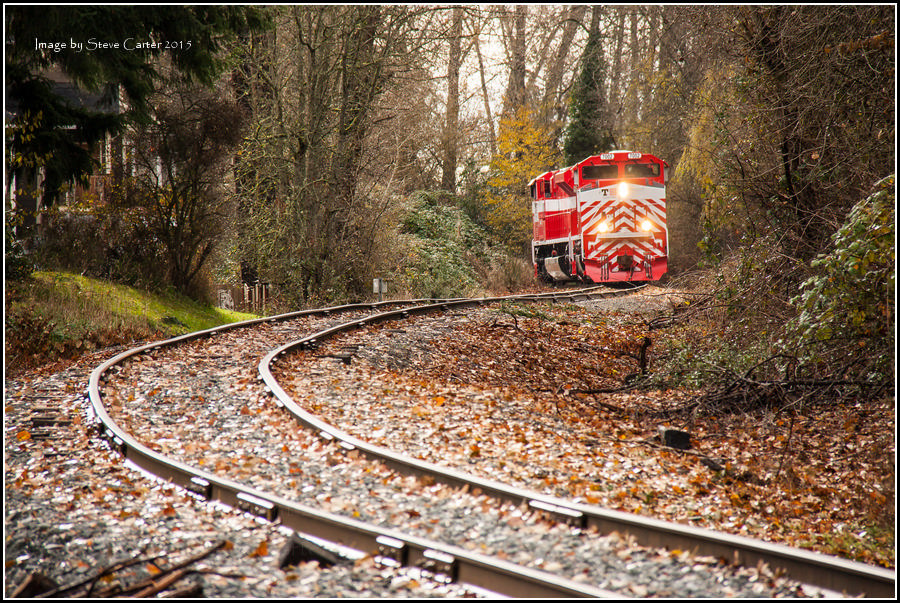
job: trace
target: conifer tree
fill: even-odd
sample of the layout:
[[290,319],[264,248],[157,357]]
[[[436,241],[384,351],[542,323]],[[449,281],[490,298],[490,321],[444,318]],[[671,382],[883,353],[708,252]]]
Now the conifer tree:
[[[166,54],[181,77],[206,85],[212,84],[221,72],[220,49],[224,40],[245,30],[261,28],[266,21],[259,10],[250,7],[178,6],[34,6],[11,6],[5,11],[6,43],[5,51],[7,110],[15,114],[7,131],[8,168],[43,168],[42,204],[49,207],[65,182],[84,181],[92,170],[90,149],[107,135],[119,133],[130,119],[146,123],[150,115],[148,100],[162,78],[155,61]],[[99,96],[107,107],[114,107],[121,91],[127,102],[127,112],[104,111],[74,105],[56,90],[45,72],[52,67],[61,70],[80,91]]]
[[571,165],[591,155],[611,150],[616,146],[615,139],[609,120],[605,90],[606,64],[603,57],[602,40],[599,28],[600,7],[594,6],[591,27],[582,57],[580,74],[570,102],[570,122],[566,131],[564,146],[565,163]]

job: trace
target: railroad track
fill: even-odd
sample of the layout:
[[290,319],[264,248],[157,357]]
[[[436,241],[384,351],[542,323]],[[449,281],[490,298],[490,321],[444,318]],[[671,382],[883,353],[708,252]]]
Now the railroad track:
[[[438,574],[513,596],[622,596],[616,593],[544,571],[531,569],[438,541],[383,528],[295,501],[294,497],[279,495],[269,488],[250,485],[244,480],[228,479],[144,445],[111,418],[104,403],[104,382],[126,372],[129,364],[140,365],[140,358],[173,346],[212,342],[220,333],[248,327],[269,327],[315,316],[327,317],[361,311],[366,315],[318,329],[304,337],[287,341],[268,353],[259,364],[258,373],[275,398],[332,450],[363,456],[402,472],[457,487],[464,486],[561,521],[579,531],[594,530],[602,534],[612,531],[632,534],[642,544],[696,551],[705,556],[739,560],[745,564],[767,563],[802,581],[833,590],[881,597],[894,589],[895,573],[864,565],[766,543],[577,504],[468,475],[382,449],[346,434],[304,411],[284,391],[272,376],[270,365],[292,350],[313,347],[330,337],[364,326],[413,316],[492,303],[497,299],[463,299],[413,304],[386,311],[388,303],[347,306],[267,318],[196,333],[130,350],[111,359],[91,373],[88,394],[99,424],[113,446],[133,463],[208,500],[217,500],[292,529],[365,552],[377,551],[386,563],[424,565]],[[516,301],[575,300],[610,294],[598,288],[573,292],[503,298]]]

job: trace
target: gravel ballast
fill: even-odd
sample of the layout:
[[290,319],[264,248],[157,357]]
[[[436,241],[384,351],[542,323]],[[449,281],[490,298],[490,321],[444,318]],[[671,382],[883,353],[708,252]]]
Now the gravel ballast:
[[[598,534],[551,523],[525,508],[499,504],[478,492],[468,492],[397,474],[379,464],[364,460],[300,428],[284,410],[276,406],[256,378],[256,364],[268,350],[334,322],[308,319],[219,334],[214,338],[162,350],[127,363],[104,390],[104,400],[113,418],[144,443],[176,459],[303,503],[370,523],[383,525],[561,575],[628,596],[687,597],[709,596],[744,597],[804,596],[815,593],[761,568],[735,568],[713,559],[635,546],[627,536]],[[92,432],[83,395],[89,373],[106,357],[96,353],[61,371],[6,381],[5,463],[6,593],[9,597],[31,572],[39,572],[64,586],[124,559],[158,558],[157,565],[178,561],[224,540],[230,543],[198,564],[189,579],[204,597],[459,597],[490,594],[432,581],[414,570],[398,572],[377,565],[371,556],[325,569],[313,561],[279,569],[278,559],[290,536],[284,530],[224,506],[206,503],[179,489],[157,481],[127,465]],[[382,394],[369,398],[371,384],[358,383],[359,392],[334,376],[346,368],[339,359],[324,357],[307,367],[302,377],[316,404],[329,405],[349,399],[368,400],[369,435],[391,432],[393,418],[378,419],[380,410],[408,402]],[[354,363],[368,355],[373,362],[408,362],[412,347],[400,337],[369,342]],[[29,429],[36,407],[52,404],[68,422],[49,428],[46,438]],[[115,580],[131,583],[154,574],[153,564],[147,561],[102,581],[105,588]],[[466,313],[451,313],[430,322],[431,334],[447,333]],[[460,391],[460,398],[469,400],[494,394]],[[477,466],[478,456],[468,455],[464,464]]]

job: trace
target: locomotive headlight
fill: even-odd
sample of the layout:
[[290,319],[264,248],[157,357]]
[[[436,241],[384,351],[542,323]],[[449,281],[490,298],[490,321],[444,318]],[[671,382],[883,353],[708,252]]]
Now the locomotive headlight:
[[651,231],[653,226],[651,221],[647,219],[644,219],[641,223],[641,229],[647,232]]
[[618,196],[621,197],[625,197],[627,196],[629,192],[629,188],[627,183],[625,182],[621,182],[618,186]]

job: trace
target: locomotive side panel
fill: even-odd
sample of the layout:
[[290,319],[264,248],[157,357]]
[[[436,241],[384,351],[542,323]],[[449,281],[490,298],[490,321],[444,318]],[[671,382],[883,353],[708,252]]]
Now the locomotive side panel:
[[532,256],[536,277],[547,282],[558,280],[570,280],[578,276],[573,270],[574,262],[571,250],[575,241],[580,240],[579,221],[576,198],[571,182],[571,176],[563,170],[557,170],[544,173],[531,182],[533,221],[533,233]]

